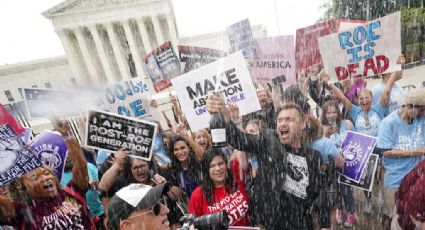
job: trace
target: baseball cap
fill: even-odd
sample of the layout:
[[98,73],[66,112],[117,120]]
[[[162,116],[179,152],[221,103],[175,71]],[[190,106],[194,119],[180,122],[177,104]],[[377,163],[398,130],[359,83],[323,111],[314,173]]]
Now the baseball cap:
[[160,198],[170,190],[172,184],[166,183],[152,187],[148,185],[140,184],[131,184],[117,191],[110,201],[108,206],[109,214],[109,227],[114,230],[118,230],[119,228],[120,221],[127,219],[132,212],[148,208],[156,204]]
[[407,96],[403,99],[399,100],[398,104],[401,106],[404,105],[412,104],[415,105],[425,106],[425,88],[418,88],[420,89],[415,89],[411,91],[408,92]]

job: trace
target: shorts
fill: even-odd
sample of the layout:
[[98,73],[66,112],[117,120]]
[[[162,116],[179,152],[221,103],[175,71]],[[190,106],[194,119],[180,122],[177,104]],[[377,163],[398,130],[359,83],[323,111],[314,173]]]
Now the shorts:
[[384,201],[383,208],[383,214],[391,218],[392,218],[394,214],[395,204],[395,194],[398,190],[398,188],[383,188],[383,197]]

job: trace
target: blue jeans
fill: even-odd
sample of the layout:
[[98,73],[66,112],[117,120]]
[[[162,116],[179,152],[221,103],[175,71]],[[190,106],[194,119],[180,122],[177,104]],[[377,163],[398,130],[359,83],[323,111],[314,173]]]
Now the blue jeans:
[[351,186],[345,185],[346,184],[337,183],[337,193],[338,201],[337,206],[339,209],[343,209],[344,205],[348,213],[354,213],[355,211],[355,201],[353,196],[353,192]]

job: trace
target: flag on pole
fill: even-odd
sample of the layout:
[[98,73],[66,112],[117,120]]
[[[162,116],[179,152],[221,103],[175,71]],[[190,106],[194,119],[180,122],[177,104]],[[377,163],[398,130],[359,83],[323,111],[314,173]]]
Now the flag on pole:
[[4,108],[2,104],[0,104],[0,125],[9,124],[13,129],[16,133],[21,134],[25,132],[25,130],[20,123],[18,123],[11,113],[5,108]]

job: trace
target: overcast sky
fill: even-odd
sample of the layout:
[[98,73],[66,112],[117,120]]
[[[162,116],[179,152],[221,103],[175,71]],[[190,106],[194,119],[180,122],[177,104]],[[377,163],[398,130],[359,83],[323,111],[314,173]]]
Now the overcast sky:
[[[322,14],[319,10],[320,4],[327,0],[173,0],[179,33],[184,36],[221,31],[227,26],[243,19],[249,18],[251,25],[264,24],[268,31],[268,36],[278,35],[277,17],[279,21],[280,35],[295,34],[295,30],[315,23]],[[0,0],[0,27],[2,31],[0,38],[0,65],[9,64],[56,56],[65,55],[60,41],[50,21],[42,16],[42,12],[62,2],[64,0]]]

